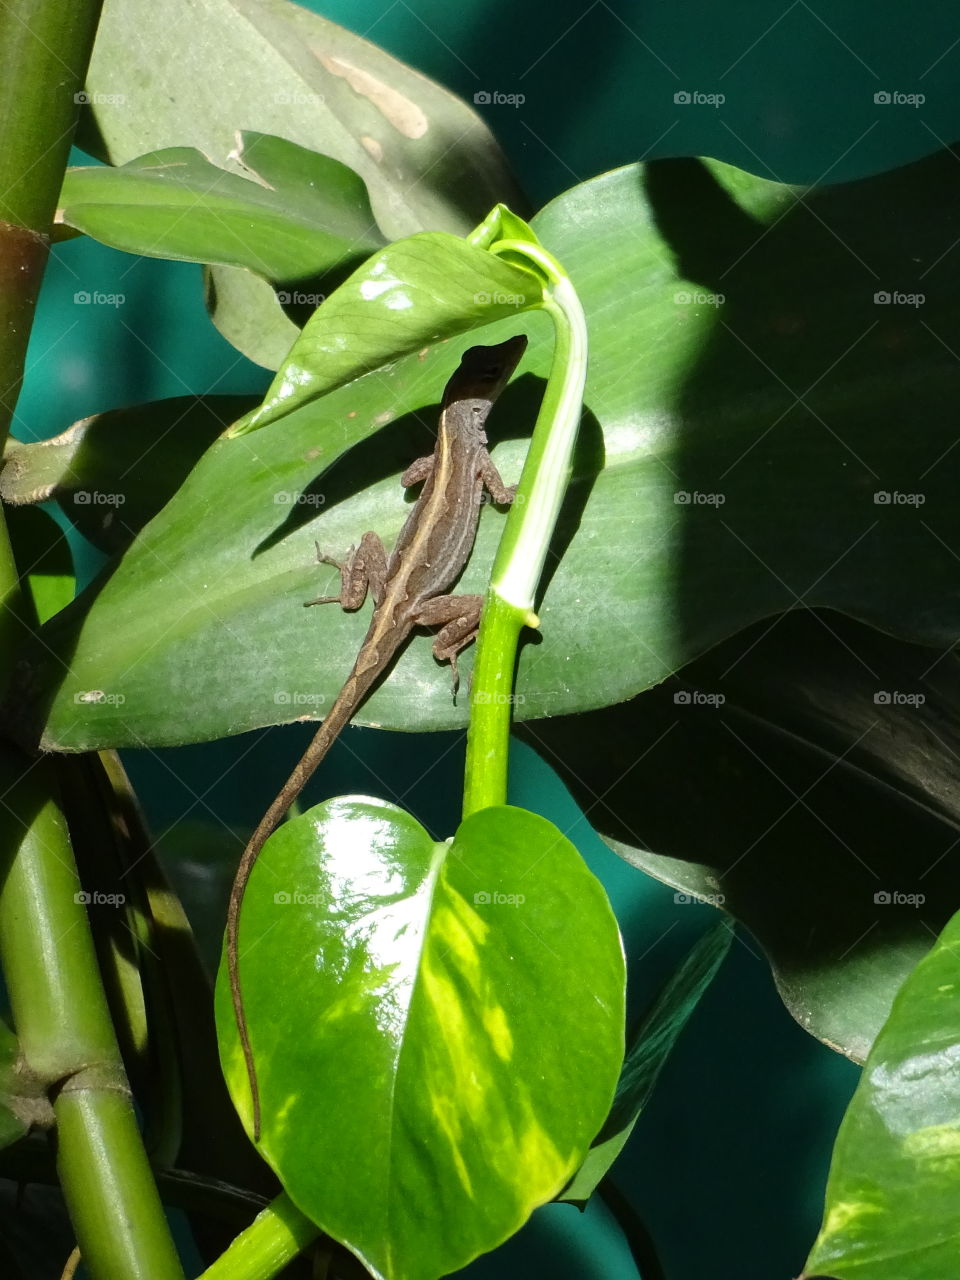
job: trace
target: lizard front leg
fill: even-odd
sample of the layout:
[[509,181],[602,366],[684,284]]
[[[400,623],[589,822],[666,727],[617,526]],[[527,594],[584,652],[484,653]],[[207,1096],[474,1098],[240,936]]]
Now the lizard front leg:
[[406,488],[426,480],[433,472],[435,465],[435,456],[432,454],[421,457],[412,462],[403,473],[400,480],[401,485]]
[[454,694],[459,686],[457,655],[475,639],[479,628],[483,599],[482,595],[440,595],[427,600],[421,605],[414,618],[416,625],[441,627],[434,640],[433,649],[434,656],[440,661],[448,660],[451,666]]
[[508,505],[512,503],[516,495],[517,485],[506,486],[503,481],[489,453],[484,449],[480,457],[480,468],[479,473],[485,489],[489,492],[494,502],[499,505]]
[[352,548],[343,562],[339,562],[317,549],[317,562],[331,565],[339,569],[341,576],[341,589],[339,595],[319,597],[303,603],[305,607],[326,603],[339,603],[345,611],[355,611],[361,607],[369,589],[376,605],[381,601],[386,577],[387,555],[381,539],[376,533],[369,531],[363,535],[359,548]]

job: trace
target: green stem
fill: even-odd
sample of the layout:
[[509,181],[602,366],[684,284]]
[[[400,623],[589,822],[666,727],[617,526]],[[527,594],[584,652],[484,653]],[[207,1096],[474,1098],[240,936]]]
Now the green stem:
[[99,975],[86,910],[64,819],[53,798],[54,786],[49,764],[31,761],[7,748],[0,756],[0,792],[6,799],[0,814],[0,844],[6,864],[0,896],[0,947],[12,1011],[27,1069],[53,1086],[59,1168],[65,1198],[89,1274],[97,1280],[121,1276],[136,1280],[183,1280],[180,1267],[136,1124],[132,1102]]
[[123,1067],[115,1067],[102,1073],[91,1067],[75,1074],[60,1093],[54,1106],[57,1124],[58,1174],[87,1274],[98,1279],[182,1280],[183,1275],[140,1138],[128,1089],[116,1080]]
[[6,436],[21,379],[35,303],[46,260],[52,224],[78,112],[77,95],[82,88],[100,14],[100,0],[4,0],[0,8],[0,118],[3,122],[3,144],[0,150],[0,446]]
[[493,568],[482,618],[472,685],[470,723],[468,735],[463,815],[506,802],[510,721],[514,698],[511,691],[519,637],[524,626],[540,625],[533,611],[535,594],[565,491],[580,416],[586,372],[587,334],[585,318],[573,285],[554,259],[541,247],[518,241],[499,241],[490,250],[516,258],[525,253],[551,281],[543,303],[555,323],[556,339],[553,363],[515,499],[508,516]]
[[230,1246],[201,1276],[199,1280],[271,1280],[308,1245],[321,1235],[319,1228],[296,1207],[284,1192],[259,1214],[252,1224],[238,1235]]
[[[26,1067],[55,1088],[58,1162],[65,1198],[89,1275],[96,1280],[182,1280],[182,1273],[138,1132],[132,1102],[102,986],[72,850],[49,767],[6,749],[0,756],[0,852],[6,873],[0,893],[0,955]],[[0,8],[0,118],[5,123],[0,159],[0,447],[5,440],[17,395],[55,211],[78,112],[78,102],[99,18],[101,0],[4,0]],[[26,618],[4,526],[0,530],[0,600],[9,607],[0,612],[0,682],[9,679],[9,656]]]

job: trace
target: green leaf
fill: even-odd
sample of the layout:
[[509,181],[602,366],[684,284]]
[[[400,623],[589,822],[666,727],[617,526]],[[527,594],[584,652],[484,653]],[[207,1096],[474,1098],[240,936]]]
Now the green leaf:
[[580,1168],[558,1199],[583,1206],[609,1171],[628,1140],[639,1116],[653,1092],[662,1069],[700,999],[711,983],[730,948],[733,932],[728,922],[722,922],[706,932],[693,947],[669,980],[638,1028],[624,1062],[611,1111]]
[[5,466],[0,476],[0,497],[14,507],[55,499],[85,537],[106,551],[122,550],[174,494],[206,448],[221,435],[226,426],[256,403],[255,396],[185,396],[107,412],[82,419],[55,438],[31,443],[9,442],[4,455]]
[[512,266],[456,237],[443,233],[425,233],[389,245],[360,266],[310,318],[266,394],[262,406],[233,427],[231,435],[247,433],[275,421],[356,378],[441,339],[454,336],[541,304],[544,286],[534,272]]
[[342,264],[352,266],[384,242],[376,226],[363,181],[342,163],[274,136],[241,132],[234,155],[246,176],[217,167],[197,151],[183,146],[147,153],[119,167],[89,167],[67,170],[57,220],[115,248],[139,255],[245,268],[277,283],[300,281],[319,276]]
[[956,655],[906,644],[836,614],[803,612],[755,625],[632,702],[582,716],[524,724],[518,732],[559,774],[603,838],[622,858],[677,890],[679,904],[702,898],[742,921],[766,952],[785,1005],[804,1029],[853,1060],[862,1062],[888,1015],[896,991],[960,904],[960,862],[955,853],[960,820],[954,779],[960,744],[960,663]]
[[243,269],[211,266],[204,269],[205,301],[210,318],[222,336],[251,361],[271,370],[278,369],[299,335],[300,329],[286,313],[273,287],[261,277]]
[[4,513],[21,583],[25,586],[38,619],[44,623],[73,601],[75,590],[75,575],[72,555],[63,529],[47,512],[30,508],[22,509],[10,508]]
[[[533,220],[538,237],[570,272],[587,313],[591,342],[585,413],[570,492],[554,545],[558,558],[541,600],[542,643],[525,646],[518,666],[518,717],[557,716],[626,700],[752,622],[801,603],[838,609],[900,636],[947,648],[960,632],[960,595],[954,590],[960,542],[960,457],[948,405],[960,399],[960,370],[949,353],[960,274],[951,210],[960,200],[960,165],[944,154],[895,173],[806,195],[712,162],[670,161],[621,169],[566,193]],[[315,564],[314,543],[340,554],[371,528],[390,546],[408,510],[395,477],[429,448],[441,390],[466,345],[498,342],[522,330],[531,338],[521,373],[546,376],[554,338],[548,317],[532,311],[375,370],[260,433],[208,450],[179,494],[139,538],[105,588],[51,628],[30,655],[32,734],[53,701],[44,743],[52,749],[201,740],[294,717],[284,694],[310,696],[300,710],[328,705],[347,672],[370,617],[299,606],[334,585],[335,574]],[[428,646],[416,641],[361,711],[359,722],[420,730],[460,726],[466,720]],[[508,482],[517,479],[541,386],[522,374],[491,415],[495,461]],[[483,590],[503,518],[487,510],[462,589]],[[909,292],[919,257],[932,267],[925,306],[873,304],[877,280]],[[122,683],[128,699],[115,717],[71,702],[75,691],[100,687]],[[407,413],[410,417],[328,469],[344,451]],[[874,502],[874,493],[910,495],[922,488],[925,504]],[[675,298],[724,293],[723,308]],[[161,636],[144,621],[159,614],[167,621]],[[723,506],[692,498],[723,493]]]
[[[431,229],[465,235],[499,199],[522,211],[527,204],[494,137],[479,115],[456,96],[355,34],[287,0],[206,0],[203,6],[185,11],[179,0],[106,0],[87,77],[89,105],[81,116],[80,146],[117,167],[149,151],[191,146],[216,165],[241,171],[235,155],[237,123],[329,156],[359,175],[367,188],[378,225],[392,239]],[[208,297],[217,301],[212,315],[220,332],[252,361],[276,370],[293,340],[280,341],[284,317],[271,290],[230,278],[231,267],[211,266]]]
[[206,0],[202,6],[185,9],[179,0],[106,0],[87,77],[89,112],[80,140],[86,149],[116,165],[167,147],[194,147],[216,165],[240,168],[234,156],[237,124],[321,152],[357,173],[369,192],[377,222],[390,239],[429,229],[465,234],[499,198],[521,208],[524,202],[490,131],[473,110],[455,96],[359,36],[285,0]]
[[[623,1052],[624,968],[617,927],[605,895],[573,846],[544,818],[510,807],[486,809],[466,820],[450,843],[435,843],[412,817],[382,801],[350,797],[327,802],[286,823],[267,843],[248,883],[240,928],[241,982],[263,1109],[261,1149],[299,1208],[385,1280],[437,1280],[505,1239],[570,1179],[609,1109]],[[225,1074],[239,1112],[250,1126],[249,1095],[223,961],[217,986],[217,1019]]]
[[827,1274],[841,1280],[930,1280],[955,1274],[960,1256],[960,1204],[957,1197],[957,1152],[960,1148],[960,958],[960,915],[955,916],[904,984],[866,1062],[860,1082],[841,1125],[834,1151],[827,1189],[824,1223],[807,1263],[807,1276]]

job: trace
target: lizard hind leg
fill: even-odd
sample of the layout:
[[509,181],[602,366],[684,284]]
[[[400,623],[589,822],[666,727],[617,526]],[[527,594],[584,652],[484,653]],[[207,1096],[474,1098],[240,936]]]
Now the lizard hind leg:
[[322,552],[317,544],[317,556],[318,562],[330,565],[340,570],[341,584],[340,594],[333,596],[323,596],[304,602],[304,607],[326,603],[339,603],[345,611],[354,611],[361,607],[369,590],[376,604],[381,600],[386,575],[387,557],[382,541],[376,533],[368,531],[363,535],[359,548],[351,548],[344,560],[340,562]]
[[473,642],[478,632],[483,600],[482,595],[444,595],[431,598],[422,604],[415,619],[417,625],[440,626],[433,645],[433,652],[438,661],[450,661],[454,695],[459,687],[459,675],[457,665],[457,655]]

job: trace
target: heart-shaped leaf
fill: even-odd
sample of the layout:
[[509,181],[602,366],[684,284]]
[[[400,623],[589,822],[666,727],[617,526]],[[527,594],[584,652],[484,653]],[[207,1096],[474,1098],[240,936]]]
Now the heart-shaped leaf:
[[[241,983],[263,1112],[261,1148],[299,1208],[358,1255],[373,1275],[389,1280],[437,1280],[508,1237],[570,1178],[609,1110],[623,1053],[624,967],[617,926],[603,891],[574,848],[552,824],[534,814],[508,807],[485,809],[466,820],[449,843],[435,843],[411,816],[383,801],[352,797],[327,802],[284,824],[265,846],[247,887],[238,935]],[[248,1086],[223,962],[217,987],[217,1017],[225,1075],[239,1111],[250,1125]]]
[[245,177],[218,167],[193,148],[175,147],[148,153],[117,167],[86,167],[67,170],[56,220],[115,248],[139,255],[246,268],[274,282],[293,282],[319,276],[337,266],[352,265],[385,242],[375,223],[363,182],[352,170],[335,160],[276,137],[249,132],[241,133],[234,157],[247,173]]
[[877,1038],[841,1126],[833,1154],[823,1226],[809,1258],[805,1277],[830,1276],[840,1280],[925,1280],[955,1275],[960,1254],[960,1203],[957,1198],[957,1155],[960,1145],[960,917],[951,920],[927,956],[917,966],[898,993],[889,1018]]

